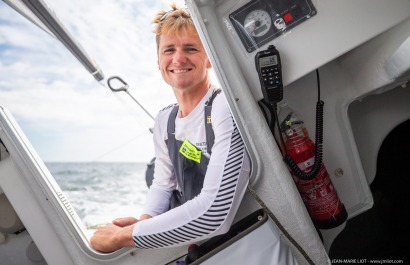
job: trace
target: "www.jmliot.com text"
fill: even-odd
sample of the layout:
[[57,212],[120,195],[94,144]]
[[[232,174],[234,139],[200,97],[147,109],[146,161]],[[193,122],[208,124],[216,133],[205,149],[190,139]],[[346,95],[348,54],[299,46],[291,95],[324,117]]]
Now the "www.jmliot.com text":
[[403,260],[383,259],[333,259],[331,260],[332,264],[375,264],[403,264],[404,262]]

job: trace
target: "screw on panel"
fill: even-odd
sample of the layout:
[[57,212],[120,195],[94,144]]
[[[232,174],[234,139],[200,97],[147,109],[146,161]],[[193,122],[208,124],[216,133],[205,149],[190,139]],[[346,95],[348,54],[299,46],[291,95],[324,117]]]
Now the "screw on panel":
[[334,173],[336,177],[342,177],[344,173],[343,170],[344,169],[338,168],[336,169],[335,169]]

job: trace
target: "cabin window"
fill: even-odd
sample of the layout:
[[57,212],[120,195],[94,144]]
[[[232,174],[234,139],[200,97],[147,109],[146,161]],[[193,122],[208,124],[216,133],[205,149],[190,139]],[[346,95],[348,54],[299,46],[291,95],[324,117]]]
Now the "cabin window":
[[[153,13],[143,12],[138,18],[124,10],[110,10],[110,17],[103,13],[101,17],[85,16],[83,12],[72,10],[66,5],[50,0],[50,4],[61,22],[91,58],[95,61],[106,77],[98,83],[76,58],[57,40],[22,16],[18,16],[15,10],[0,2],[2,17],[0,21],[0,31],[7,30],[7,38],[0,44],[0,105],[8,109],[51,174],[44,176],[43,182],[48,184],[51,192],[65,208],[70,220],[82,238],[89,239],[96,226],[110,222],[115,218],[129,216],[140,217],[148,189],[145,178],[146,167],[154,156],[154,150],[151,130],[155,124],[153,119],[160,109],[176,102],[172,90],[163,80],[156,61],[157,54],[154,34],[150,30]],[[128,91],[112,92],[107,85],[107,79],[112,76],[120,76],[128,85]],[[129,28],[118,25],[118,18],[131,20]],[[155,10],[168,9],[170,3],[162,3],[155,6]],[[212,74],[213,83],[217,82],[215,76]]]

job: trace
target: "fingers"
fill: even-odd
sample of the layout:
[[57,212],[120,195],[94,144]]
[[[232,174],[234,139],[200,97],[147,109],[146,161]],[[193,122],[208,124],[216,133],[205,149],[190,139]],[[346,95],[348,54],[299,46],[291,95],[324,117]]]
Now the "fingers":
[[[97,251],[106,253],[115,251],[121,248],[126,247],[136,247],[132,237],[133,230],[134,226],[130,225],[125,227],[121,227],[113,224],[107,224],[107,225],[99,227],[94,233],[90,240],[91,246]],[[127,221],[131,221],[132,219],[136,220],[135,218],[129,219],[130,218],[125,218]]]
[[119,218],[112,221],[113,224],[118,226],[123,227],[128,226],[134,224],[139,221],[138,219],[131,217],[126,217],[124,218]]
[[99,227],[93,235],[90,240],[90,243],[92,247],[96,250],[100,252],[106,253],[115,251],[121,248],[121,245],[118,245],[115,241],[115,234],[119,229],[121,229],[116,226],[111,224],[106,224],[108,225],[100,225]]
[[142,216],[141,214],[140,221],[143,220],[152,218],[152,216],[147,214],[143,214]]

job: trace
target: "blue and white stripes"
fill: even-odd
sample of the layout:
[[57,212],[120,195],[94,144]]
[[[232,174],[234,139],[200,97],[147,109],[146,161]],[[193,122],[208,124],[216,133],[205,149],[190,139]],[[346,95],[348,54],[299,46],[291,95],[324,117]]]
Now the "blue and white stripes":
[[177,228],[159,233],[141,236],[134,236],[133,238],[137,248],[145,248],[149,249],[175,246],[190,242],[199,239],[216,231],[225,221],[232,207],[237,189],[238,181],[241,173],[242,165],[246,150],[242,139],[236,126],[235,122],[233,122],[234,129],[232,134],[231,141],[227,158],[224,168],[221,184],[218,191],[215,199],[209,209],[201,216]]

